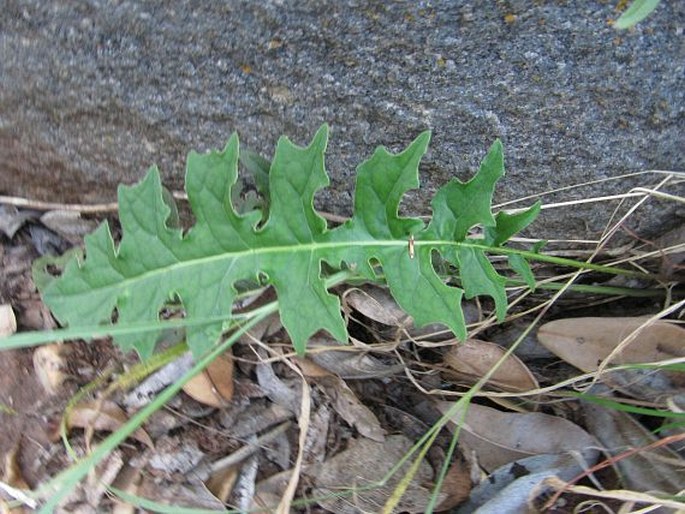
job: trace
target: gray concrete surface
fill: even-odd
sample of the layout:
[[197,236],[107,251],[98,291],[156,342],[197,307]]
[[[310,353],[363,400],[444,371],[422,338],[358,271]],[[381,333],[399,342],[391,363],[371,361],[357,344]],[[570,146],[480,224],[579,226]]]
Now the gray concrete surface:
[[[616,1],[517,1],[441,2],[285,1],[166,2],[5,0],[0,11],[0,193],[57,201],[94,202],[114,199],[117,184],[136,182],[153,162],[159,164],[168,187],[181,188],[187,151],[222,147],[232,131],[239,131],[242,144],[270,156],[278,136],[285,133],[298,143],[306,143],[321,123],[328,122],[332,129],[327,164],[332,186],[317,197],[317,206],[337,214],[350,214],[355,166],[381,144],[398,151],[425,128],[433,131],[432,147],[422,166],[423,189],[404,202],[409,211],[425,213],[432,192],[451,177],[468,178],[496,136],[504,141],[508,174],[496,198],[503,201],[568,185],[649,169],[685,170],[684,51],[685,2],[664,0],[653,16],[633,30],[619,33],[610,27]],[[541,236],[595,237],[607,221],[608,204],[549,212],[534,227],[532,233]],[[652,202],[633,219],[633,227],[650,234],[685,217],[673,204]],[[632,185],[656,183],[657,176],[615,181],[547,199],[553,201],[627,191]]]

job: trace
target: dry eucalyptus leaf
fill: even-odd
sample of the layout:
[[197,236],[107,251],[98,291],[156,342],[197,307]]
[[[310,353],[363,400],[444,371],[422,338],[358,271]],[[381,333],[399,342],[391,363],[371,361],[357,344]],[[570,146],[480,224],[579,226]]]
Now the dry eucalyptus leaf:
[[0,337],[7,337],[15,333],[17,329],[16,317],[10,304],[2,304],[0,307]]
[[318,379],[318,383],[324,387],[327,393],[331,398],[334,409],[348,424],[355,427],[360,434],[373,440],[381,442],[385,439],[385,433],[378,419],[372,411],[359,400],[342,378],[333,375]]
[[[503,465],[532,455],[560,453],[568,451],[586,452],[597,445],[597,441],[578,425],[559,417],[540,413],[522,413],[506,412],[476,404],[470,404],[465,414],[461,411],[452,416],[452,421],[449,425],[451,429],[455,429],[455,424],[460,426],[460,442],[471,450],[475,451],[479,463],[486,471],[490,472]],[[436,405],[441,412],[445,413],[454,406],[452,402],[437,401]]]
[[[646,318],[632,317],[606,318],[588,317],[556,320],[545,324],[538,330],[538,337],[542,344],[568,363],[586,372],[595,371],[600,363],[628,336],[635,330],[646,323]],[[685,357],[685,329],[674,324],[663,321],[658,321],[643,328],[634,340],[615,359],[614,364],[656,362],[669,359]]]
[[473,464],[464,460],[458,460],[451,465],[446,474],[443,482],[441,490],[446,496],[436,508],[437,512],[448,511],[464,502],[468,498],[473,486],[472,477],[474,473]]
[[[685,250],[681,248],[676,252],[671,252],[662,256],[661,272],[668,280],[672,280],[685,271]],[[663,250],[680,245],[685,241],[685,223],[681,225],[657,238],[654,242],[654,246],[659,249]]]
[[24,478],[17,459],[20,447],[18,443],[5,455],[4,462],[4,472],[2,480],[15,488],[28,490],[30,487]]
[[[622,318],[574,318],[552,321],[539,328],[538,337],[541,343],[565,361],[585,372],[592,372],[598,369],[599,364],[608,357],[619,344],[634,331],[645,324],[647,318],[631,317]],[[623,364],[657,362],[677,358],[685,357],[685,329],[675,324],[664,321],[657,321],[640,330],[636,337],[614,358],[611,364]],[[653,400],[681,392],[685,387],[685,373],[652,369],[615,370],[602,376],[603,380],[609,385],[635,397]]]
[[[378,359],[360,350],[355,351],[349,346],[344,350],[334,350],[341,345],[329,339],[319,338],[311,338],[308,347],[308,358],[327,370],[343,378],[350,379],[362,379],[388,377],[404,371],[404,364],[385,364]],[[331,350],[317,351],[323,348],[331,348]]]
[[13,205],[0,204],[0,232],[4,233],[11,240],[15,234],[25,223],[28,220],[36,217],[35,212],[19,210]]
[[85,494],[87,503],[96,510],[101,510],[101,503],[108,491],[108,486],[113,483],[124,465],[124,459],[121,449],[115,449],[106,458],[99,462],[95,469],[95,473],[90,473],[86,481]]
[[[414,325],[413,318],[401,309],[390,293],[387,288],[371,285],[365,285],[364,287],[351,289],[342,296],[346,305],[353,308],[368,318],[381,324],[391,327],[393,331],[406,331],[411,337],[418,338],[425,336],[429,336],[439,333],[444,333],[443,337],[437,335],[437,339],[454,337],[444,324],[432,324],[419,328]],[[465,301],[462,305],[466,324],[472,323],[478,320],[478,312],[472,304]],[[398,335],[403,338],[403,333]]]
[[456,514],[470,514],[475,512],[496,514],[505,513],[522,513],[529,512],[529,500],[535,492],[540,490],[540,483],[548,477],[553,476],[569,481],[584,471],[583,464],[589,466],[594,464],[599,453],[597,451],[595,457],[582,464],[573,454],[544,454],[528,457],[505,465],[498,468],[476,486],[471,493],[467,502],[459,506]]
[[379,421],[373,412],[360,401],[342,378],[306,358],[295,358],[305,376],[315,379],[320,386],[324,389],[331,400],[335,410],[346,422],[357,429],[364,436],[377,441],[383,441],[385,433]]
[[382,324],[394,327],[407,328],[411,323],[410,316],[398,306],[387,289],[375,286],[364,286],[366,287],[352,289],[345,294],[346,303],[368,318]]
[[239,475],[240,466],[232,466],[225,469],[219,470],[211,474],[209,478],[205,482],[207,489],[218,499],[225,504],[231,494],[231,493]]
[[302,461],[306,465],[312,463],[319,463],[323,461],[326,455],[326,449],[328,442],[329,427],[331,422],[331,411],[328,406],[324,403],[311,415],[310,423],[307,432],[303,452],[304,456]]
[[[22,490],[31,490],[23,475],[18,462],[18,456],[20,445],[16,444],[4,457],[4,472],[2,476],[2,480],[6,486],[9,486],[14,494],[10,495],[15,499],[22,499]],[[9,510],[2,509],[2,513],[15,514],[22,514],[30,512],[23,505]],[[3,498],[7,498],[4,494],[0,494],[0,503],[2,503]]]
[[[378,483],[411,449],[413,442],[401,434],[387,437],[382,443],[363,438],[350,441],[348,448],[320,465],[304,470],[315,485],[312,496],[319,498],[327,498],[317,502],[324,508],[339,514],[357,514],[361,511],[368,512],[379,512],[397,486],[411,464],[411,459],[396,472],[385,484],[365,489]],[[434,478],[433,470],[427,462],[422,461],[415,475],[398,504],[394,512],[424,513],[432,493],[430,485]],[[438,496],[438,502],[445,500],[445,495],[441,492]],[[340,495],[349,487],[349,495]]]
[[292,469],[283,471],[272,476],[257,483],[255,492],[250,510],[256,512],[274,512],[285,492],[293,473]]
[[225,505],[209,491],[203,482],[190,476],[187,481],[183,483],[161,482],[156,477],[145,475],[139,489],[139,496],[151,501],[178,508],[184,507],[198,509],[204,509],[215,512],[226,512]]
[[[112,484],[112,486],[131,495],[137,495],[139,486],[142,479],[141,467],[131,465],[129,460],[122,468]],[[115,504],[112,509],[112,514],[135,514],[136,508],[132,505],[123,501],[119,501],[115,495]]]
[[[685,460],[666,446],[637,452],[628,458],[618,460],[615,464],[627,489],[642,491],[661,491],[668,494],[675,494],[685,489],[685,476],[683,472]],[[621,453],[627,449],[645,447],[658,439],[641,425],[633,416],[615,409],[609,409],[590,402],[582,402],[588,429],[600,441],[607,452],[615,455]]]
[[323,366],[306,357],[293,357],[292,360],[297,364],[304,375],[309,378],[317,378],[322,377],[329,376],[334,373]]
[[[297,416],[299,416],[301,407],[302,392],[299,387],[295,387],[292,381],[281,380],[276,374],[273,369],[271,363],[267,362],[260,362],[256,367],[256,374],[258,383],[269,399],[273,402],[288,409]],[[260,358],[264,358],[263,354]]]
[[187,382],[182,390],[198,402],[217,408],[225,407],[232,399],[234,390],[233,381],[233,374],[234,362],[229,349],[227,353],[222,354],[213,361],[200,373]]
[[80,213],[75,211],[54,210],[44,213],[40,218],[41,223],[64,238],[71,242],[77,242],[96,228],[97,224],[95,220],[87,220],[82,218]]
[[[459,342],[453,346],[449,350],[443,357],[444,362],[455,372],[445,374],[470,383],[475,383],[483,376],[502,358],[506,350],[497,344],[473,339],[469,339],[463,342]],[[489,386],[508,391],[530,391],[539,387],[536,379],[526,365],[514,355],[510,355],[497,369],[488,382]]]
[[[67,429],[79,428],[86,429],[91,428],[95,430],[112,431],[118,430],[122,425],[128,421],[126,413],[117,405],[113,402],[108,400],[102,401],[89,401],[78,404],[69,412],[66,422]],[[142,443],[151,448],[155,447],[149,435],[140,427],[130,436],[134,439]]]
[[48,394],[53,395],[57,393],[69,375],[65,372],[66,366],[66,362],[63,356],[65,350],[65,346],[60,344],[51,344],[39,347],[33,352],[33,365],[36,376],[43,387]]

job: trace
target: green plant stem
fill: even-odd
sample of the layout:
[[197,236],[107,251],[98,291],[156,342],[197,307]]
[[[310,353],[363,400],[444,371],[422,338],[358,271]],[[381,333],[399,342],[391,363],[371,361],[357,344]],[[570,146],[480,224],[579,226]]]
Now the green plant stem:
[[573,391],[568,391],[559,394],[560,396],[574,398],[586,401],[611,409],[635,414],[661,418],[674,419],[681,422],[685,422],[685,413],[638,406],[628,404],[609,397],[603,397],[598,395]]
[[0,340],[0,350],[5,350],[32,347],[44,343],[61,340],[83,339],[88,340],[101,337],[140,333],[155,332],[161,329],[169,329],[200,325],[218,321],[227,321],[231,319],[240,320],[246,317],[241,315],[234,315],[228,314],[218,317],[209,317],[186,319],[159,320],[150,322],[130,322],[120,325],[100,325],[64,328],[44,331],[20,333]]
[[[65,328],[52,330],[20,333],[0,340],[0,351],[21,348],[32,347],[40,344],[58,340],[85,339],[138,333],[153,332],[163,329],[169,329],[200,325],[217,321],[240,320],[253,314],[228,314],[221,317],[162,320],[151,322],[135,323],[131,322],[124,325],[103,325]],[[566,289],[576,292],[617,296],[640,297],[662,297],[665,293],[660,289],[639,289],[623,287],[582,284],[573,284]],[[537,283],[537,289],[559,290],[566,285],[553,282]],[[525,282],[517,279],[507,278],[507,286],[526,286]],[[362,283],[369,282],[367,278],[351,275],[345,281]],[[384,274],[379,270],[377,277],[382,280]],[[648,279],[647,275],[637,273],[636,276]],[[601,271],[612,270],[616,269],[604,267]]]
[[456,243],[479,249],[490,253],[506,255],[519,255],[531,260],[535,260],[578,269],[598,271],[604,273],[645,279],[646,278],[654,278],[653,276],[644,272],[624,269],[584,261],[580,261],[523,250],[505,247],[493,247],[468,242],[470,243]]
[[[662,289],[639,289],[626,287],[608,286],[584,284],[577,284],[573,283],[566,289],[572,292],[596,294],[611,296],[648,297],[662,297],[667,293]],[[565,287],[565,284],[553,282],[536,283],[536,289],[559,290]],[[507,286],[527,286],[524,281],[517,279],[507,279]]]

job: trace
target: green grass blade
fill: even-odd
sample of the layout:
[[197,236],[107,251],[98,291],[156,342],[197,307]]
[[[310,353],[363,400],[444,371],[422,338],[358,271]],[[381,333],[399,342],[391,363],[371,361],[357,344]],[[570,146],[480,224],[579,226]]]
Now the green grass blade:
[[625,12],[615,21],[614,26],[617,29],[626,29],[634,26],[638,23],[643,20],[653,12],[659,4],[661,0],[635,0]]

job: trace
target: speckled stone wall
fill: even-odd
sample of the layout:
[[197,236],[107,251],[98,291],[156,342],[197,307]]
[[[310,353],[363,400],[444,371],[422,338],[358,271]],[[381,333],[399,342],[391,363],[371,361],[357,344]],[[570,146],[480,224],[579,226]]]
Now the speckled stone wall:
[[[350,214],[355,166],[381,144],[398,151],[424,129],[433,129],[432,145],[422,167],[423,190],[405,200],[411,211],[427,213],[430,194],[450,177],[469,178],[495,137],[504,140],[508,173],[497,196],[498,202],[570,185],[648,169],[685,170],[684,131],[684,47],[685,3],[664,1],[650,18],[628,32],[616,32],[609,24],[617,15],[614,1],[355,2],[334,0],[241,2],[9,1],[0,10],[0,193],[71,202],[113,200],[117,183],[137,181],[151,164],[158,163],[169,187],[181,189],[186,152],[222,147],[232,131],[239,131],[242,144],[270,156],[279,135],[284,134],[304,145],[322,122],[329,122],[332,134],[327,161],[332,186],[317,197],[318,207],[339,214]],[[547,212],[535,226],[536,236],[595,237],[607,221],[608,204]],[[648,233],[684,214],[669,204],[650,203],[633,221],[636,228]],[[657,176],[613,181],[546,199],[554,201],[627,191],[633,183],[657,183]]]

